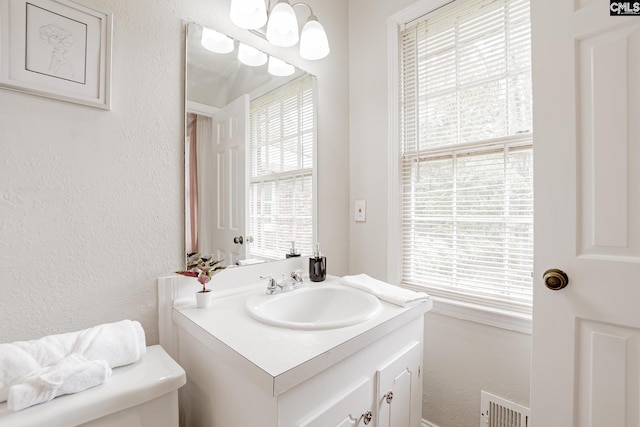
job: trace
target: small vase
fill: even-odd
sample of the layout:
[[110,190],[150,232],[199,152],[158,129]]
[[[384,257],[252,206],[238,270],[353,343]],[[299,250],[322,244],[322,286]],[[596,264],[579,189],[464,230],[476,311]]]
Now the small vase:
[[205,291],[200,291],[196,293],[196,297],[197,307],[200,308],[207,308],[211,306],[213,298],[213,294],[210,289]]

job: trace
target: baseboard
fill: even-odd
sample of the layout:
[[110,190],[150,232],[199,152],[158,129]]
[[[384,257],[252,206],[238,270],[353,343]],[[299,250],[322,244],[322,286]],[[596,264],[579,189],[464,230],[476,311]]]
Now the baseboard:
[[424,419],[422,419],[421,427],[440,427],[435,424],[431,423],[428,421]]

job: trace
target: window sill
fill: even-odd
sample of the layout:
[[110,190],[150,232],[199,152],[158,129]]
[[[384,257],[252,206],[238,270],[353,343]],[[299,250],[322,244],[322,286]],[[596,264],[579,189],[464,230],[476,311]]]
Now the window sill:
[[[448,298],[432,296],[433,302],[433,308],[431,312],[455,318],[474,322],[494,327],[531,335],[532,331],[532,319],[531,315],[512,311],[498,309],[475,304],[468,303]],[[411,287],[414,290],[425,290]]]

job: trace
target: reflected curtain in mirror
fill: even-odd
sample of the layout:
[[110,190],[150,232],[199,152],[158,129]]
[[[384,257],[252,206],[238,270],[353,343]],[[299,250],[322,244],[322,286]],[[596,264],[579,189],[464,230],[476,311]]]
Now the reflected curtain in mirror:
[[213,180],[210,176],[210,168],[207,167],[213,157],[211,146],[212,136],[212,118],[203,115],[188,114],[187,141],[186,157],[188,175],[186,188],[187,206],[189,206],[187,221],[187,238],[186,247],[187,253],[200,252],[207,254],[212,253],[212,248],[207,245],[207,236],[211,236],[210,221],[200,221],[201,218],[210,218],[212,205],[211,191],[198,191],[210,188],[208,184]]
[[198,229],[198,204],[197,151],[197,122],[198,116],[195,114],[187,114],[186,139],[185,164],[188,175],[186,178],[186,189],[185,194],[187,210],[185,219],[186,223],[186,248],[187,254],[197,252],[198,248],[198,239],[197,235]]

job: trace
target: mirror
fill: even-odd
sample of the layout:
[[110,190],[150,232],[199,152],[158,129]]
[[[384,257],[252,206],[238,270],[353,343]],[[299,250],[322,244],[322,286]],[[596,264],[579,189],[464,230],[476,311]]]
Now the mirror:
[[187,23],[185,91],[186,95],[185,140],[185,228],[187,253],[198,252],[226,260],[223,265],[243,265],[285,258],[292,253],[307,255],[311,253],[316,233],[315,165],[316,133],[315,77],[287,63],[284,70],[272,67],[278,60],[226,36],[196,23]]

